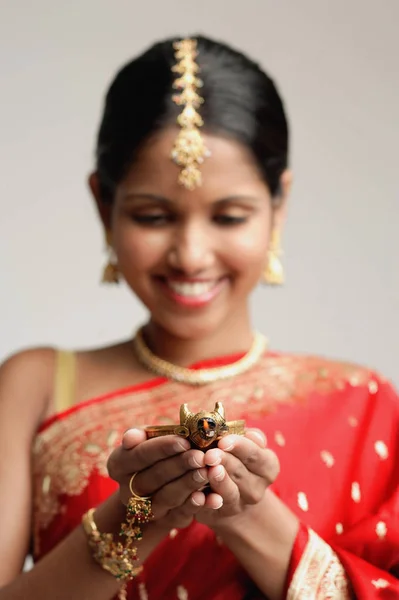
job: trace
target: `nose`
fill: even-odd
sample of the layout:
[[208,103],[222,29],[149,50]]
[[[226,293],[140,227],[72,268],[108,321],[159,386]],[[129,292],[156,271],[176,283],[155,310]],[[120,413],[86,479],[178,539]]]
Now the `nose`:
[[180,227],[175,233],[168,255],[168,265],[173,269],[187,275],[195,275],[205,271],[213,266],[215,258],[211,237],[204,227],[199,224],[191,223]]

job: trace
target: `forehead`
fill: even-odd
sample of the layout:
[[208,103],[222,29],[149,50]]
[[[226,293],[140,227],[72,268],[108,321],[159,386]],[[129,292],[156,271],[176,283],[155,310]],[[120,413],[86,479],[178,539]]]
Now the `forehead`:
[[183,194],[198,195],[210,195],[216,198],[235,194],[246,193],[268,194],[267,187],[261,177],[250,150],[234,140],[214,135],[202,133],[206,145],[211,154],[201,166],[203,182],[201,187],[193,191],[189,191],[178,184],[179,167],[172,161],[171,152],[179,129],[172,127],[161,131],[152,137],[145,145],[130,168],[121,186],[122,190],[128,191],[137,190],[156,193],[164,196],[177,198]]

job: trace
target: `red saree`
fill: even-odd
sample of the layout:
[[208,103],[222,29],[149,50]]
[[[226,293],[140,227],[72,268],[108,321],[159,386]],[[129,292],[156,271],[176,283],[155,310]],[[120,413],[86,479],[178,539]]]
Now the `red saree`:
[[[116,484],[107,477],[106,459],[128,427],[176,422],[180,404],[186,402],[195,413],[204,408],[212,409],[216,401],[224,401],[229,420],[244,418],[249,426],[259,427],[266,433],[269,445],[279,456],[282,471],[272,490],[299,516],[301,527],[293,548],[286,593],[287,600],[360,598],[366,600],[399,598],[399,402],[391,386],[373,372],[355,366],[314,358],[267,353],[252,370],[229,381],[193,388],[158,378],[144,384],[121,390],[82,403],[46,421],[39,430],[33,447],[35,560],[39,559],[80,523],[82,515],[87,509],[100,503],[116,490]],[[220,544],[208,527],[195,523],[186,530],[172,530],[169,536],[146,561],[144,571],[128,590],[128,600],[243,600],[263,597],[227,548]],[[197,367],[214,366],[236,360],[237,356],[201,364]]]

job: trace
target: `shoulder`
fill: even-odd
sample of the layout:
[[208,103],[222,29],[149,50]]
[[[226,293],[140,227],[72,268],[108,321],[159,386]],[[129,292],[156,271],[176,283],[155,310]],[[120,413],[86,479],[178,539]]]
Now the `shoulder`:
[[46,407],[53,384],[56,350],[49,347],[43,347],[24,350],[14,354],[5,360],[0,368],[0,410],[2,414],[16,412],[21,419],[25,415],[40,422],[40,418]]
[[0,376],[8,380],[16,378],[22,380],[21,375],[28,376],[33,376],[36,380],[45,380],[54,367],[57,350],[50,347],[41,347],[28,349],[17,352],[6,359],[1,366],[0,371]]
[[372,368],[355,363],[320,356],[289,353],[276,353],[269,356],[266,360],[266,366],[282,384],[291,388],[298,395],[303,396],[313,392],[326,393],[354,388],[363,388],[367,394],[375,395],[379,392],[395,393],[391,384],[385,377]]

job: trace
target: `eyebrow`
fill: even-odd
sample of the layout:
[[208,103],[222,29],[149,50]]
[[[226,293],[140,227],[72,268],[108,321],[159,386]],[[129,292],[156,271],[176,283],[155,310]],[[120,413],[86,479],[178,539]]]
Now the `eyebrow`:
[[[138,193],[130,193],[125,196],[124,201],[143,199],[149,200],[170,206],[176,203],[172,200],[162,196],[150,193]],[[242,194],[243,195],[238,194],[222,198],[211,203],[213,205],[219,206],[222,205],[245,200],[250,201],[260,202],[261,198],[257,196],[253,196]]]
[[172,201],[164,197],[155,194],[145,193],[130,193],[125,196],[124,200],[126,201],[142,199],[145,199],[158,202],[161,203],[168,204],[172,204]]

